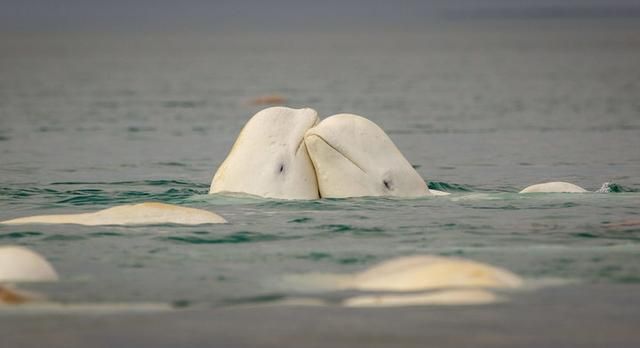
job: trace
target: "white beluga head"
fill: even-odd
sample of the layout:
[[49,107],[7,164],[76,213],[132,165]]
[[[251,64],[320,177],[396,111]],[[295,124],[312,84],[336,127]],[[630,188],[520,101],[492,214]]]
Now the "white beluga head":
[[318,123],[317,111],[309,108],[295,109],[284,107],[272,107],[260,111],[249,120],[242,130],[227,157],[217,170],[213,178],[209,193],[229,192],[236,193],[245,193],[263,197],[287,199],[318,199],[319,195],[315,172],[307,151],[304,139],[305,132]]
[[41,300],[43,297],[36,293],[23,291],[15,287],[15,283],[34,282],[49,282],[58,280],[58,276],[56,272],[49,262],[39,254],[29,249],[19,246],[0,246],[0,307],[7,305],[14,305]]
[[316,172],[321,197],[331,197],[386,196],[413,197],[431,194],[425,182],[382,129],[371,121],[363,117],[351,114],[338,114],[325,119],[305,134],[305,142]]
[[584,193],[588,191],[581,187],[571,183],[565,182],[549,182],[545,183],[537,184],[526,187],[519,193]]
[[58,275],[54,269],[46,259],[37,253],[26,248],[17,246],[0,246],[0,284],[5,283],[33,282],[54,281],[58,280]]

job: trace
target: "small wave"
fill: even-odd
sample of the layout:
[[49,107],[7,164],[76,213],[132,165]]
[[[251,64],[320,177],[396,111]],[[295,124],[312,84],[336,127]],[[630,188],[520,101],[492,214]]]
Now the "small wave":
[[608,182],[606,182],[602,184],[601,188],[596,191],[598,193],[612,193],[631,192],[640,192],[640,190],[635,189],[628,187],[623,186],[619,184]]
[[116,237],[125,236],[124,234],[116,232],[107,231],[104,231],[100,232],[96,232],[90,233],[91,236],[98,237]]
[[298,218],[295,218],[288,221],[288,223],[306,223],[312,221],[313,219],[309,217],[302,217]]
[[[0,198],[15,199],[22,199],[30,197],[36,198],[44,202],[51,202],[59,204],[79,206],[84,205],[105,205],[139,203],[146,201],[157,201],[177,204],[195,195],[204,193],[204,185],[196,183],[170,180],[147,180],[143,181],[121,182],[57,182],[50,184],[53,188],[31,187],[18,186],[0,187]],[[61,186],[71,186],[63,190]],[[77,189],[73,186],[83,186]]]
[[507,205],[495,206],[471,206],[470,208],[474,209],[485,210],[509,210],[507,211],[514,210],[520,210],[525,208],[518,207],[514,205],[510,204]]
[[186,181],[182,180],[169,180],[158,179],[154,180],[127,181],[105,182],[54,182],[49,185],[79,185],[83,186],[92,185],[120,186],[126,185],[127,186],[186,186],[194,188],[209,188],[209,184],[203,183]]
[[470,192],[475,191],[470,187],[465,185],[452,183],[432,181],[428,181],[428,189],[443,191],[448,192]]
[[54,203],[61,204],[84,205],[102,205],[111,203],[116,202],[123,202],[114,198],[107,197],[97,194],[92,194],[90,195],[86,195],[76,196],[59,200]]
[[85,236],[76,235],[62,234],[53,234],[42,239],[45,241],[75,241],[84,240],[88,238]]
[[366,264],[371,262],[371,261],[376,259],[376,256],[372,255],[364,255],[362,256],[347,257],[339,258],[337,260],[338,263],[343,265],[358,264]]
[[328,253],[320,252],[310,252],[310,253],[303,255],[297,256],[294,258],[301,259],[314,261],[318,261],[332,258],[332,255]]
[[362,264],[366,264],[370,263],[378,257],[369,254],[361,255],[339,256],[335,256],[331,254],[322,252],[311,252],[304,255],[300,255],[295,257],[296,259],[300,259],[312,261],[330,261],[341,265]]
[[358,236],[369,236],[373,235],[378,236],[386,234],[384,229],[377,227],[359,227],[347,224],[327,224],[323,225],[317,226],[318,229],[324,230],[332,234],[350,234]]
[[578,207],[581,205],[580,204],[573,202],[551,202],[553,203],[548,203],[537,206],[531,206],[528,208],[533,209],[552,209],[571,208]]
[[259,233],[246,231],[241,231],[226,236],[209,238],[198,236],[188,235],[190,236],[172,236],[160,238],[163,240],[182,243],[193,244],[232,244],[258,242],[273,241],[288,239],[293,237],[282,237],[270,234]]
[[157,162],[156,164],[161,166],[178,167],[186,167],[187,165],[188,164],[178,162],[170,161],[168,162]]
[[8,233],[0,234],[0,240],[7,239],[19,239],[33,237],[41,236],[43,233],[39,232],[29,231],[26,231],[22,232],[12,232]]

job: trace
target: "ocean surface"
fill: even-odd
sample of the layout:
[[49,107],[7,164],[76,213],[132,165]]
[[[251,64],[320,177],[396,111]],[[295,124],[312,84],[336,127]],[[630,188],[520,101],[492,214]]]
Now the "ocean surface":
[[[469,258],[511,270],[529,281],[553,279],[571,282],[568,294],[587,315],[608,304],[640,316],[640,299],[621,304],[619,294],[639,293],[640,275],[640,23],[631,21],[593,19],[577,21],[468,21],[433,24],[421,29],[283,33],[4,33],[0,34],[0,220],[31,215],[87,212],[122,204],[156,201],[216,211],[231,223],[225,225],[121,227],[84,227],[72,225],[0,226],[0,244],[24,245],[44,255],[60,273],[60,283],[27,285],[54,301],[69,303],[167,303],[180,308],[216,308],[258,303],[301,295],[296,290],[281,286],[282,276],[311,272],[351,273],[396,256],[431,254]],[[256,97],[275,94],[284,96],[289,107],[313,107],[322,118],[343,112],[359,114],[379,123],[431,187],[453,193],[449,196],[417,199],[367,198],[290,201],[207,194],[212,175],[227,154],[244,123],[262,107],[249,103]],[[604,193],[519,195],[520,188],[545,181],[569,181],[594,192],[607,183]],[[530,311],[544,321],[535,290],[525,295],[512,294],[502,307]],[[473,312],[479,318],[492,318],[492,305]],[[602,301],[595,303],[582,294],[597,291]]]

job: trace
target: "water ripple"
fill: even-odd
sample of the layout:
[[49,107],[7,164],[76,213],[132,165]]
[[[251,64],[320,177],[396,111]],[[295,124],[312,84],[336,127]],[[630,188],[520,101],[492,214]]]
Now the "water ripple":
[[42,235],[44,233],[38,232],[27,231],[23,232],[12,232],[8,233],[0,234],[0,239],[19,239],[33,237]]
[[274,241],[288,239],[292,239],[292,237],[281,237],[276,235],[270,234],[258,233],[246,231],[241,231],[226,236],[220,237],[207,238],[199,236],[187,235],[189,236],[172,236],[160,238],[163,240],[191,244],[231,244],[246,243],[270,241]]

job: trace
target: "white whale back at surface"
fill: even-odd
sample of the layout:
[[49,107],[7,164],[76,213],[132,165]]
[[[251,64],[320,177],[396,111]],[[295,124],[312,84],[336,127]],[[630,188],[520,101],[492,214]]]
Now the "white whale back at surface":
[[169,223],[175,224],[192,225],[222,223],[226,223],[225,219],[218,215],[209,211],[154,202],[118,206],[91,213],[48,215],[43,215],[13,219],[0,222],[3,224],[75,224],[91,226],[104,225],[147,225]]
[[548,182],[539,184],[531,185],[520,191],[520,193],[584,193],[588,191],[583,188],[571,183],[565,182]]
[[284,107],[272,107],[260,111],[249,120],[242,130],[227,157],[217,170],[213,178],[209,193],[228,192],[245,193],[264,197],[288,199],[315,199],[319,198],[315,172],[309,158],[303,138],[306,131],[318,123],[317,111],[309,108],[295,109]]
[[352,287],[361,290],[386,291],[406,291],[455,287],[509,288],[516,288],[522,286],[522,280],[514,274],[508,271],[492,266],[478,262],[464,259],[425,255],[402,257],[384,262],[355,275],[352,281]]
[[292,290],[307,292],[346,290],[357,290],[375,293],[359,294],[346,299],[341,304],[348,307],[377,307],[431,305],[468,305],[492,303],[503,299],[494,293],[492,289],[516,289],[524,286],[524,281],[518,276],[504,269],[471,260],[427,255],[416,255],[396,258],[381,263],[363,271],[353,274],[339,274],[313,273],[284,276],[277,285]]
[[26,248],[17,246],[0,246],[0,283],[32,282],[49,281],[56,281],[58,277],[57,273],[47,260],[40,255]]
[[315,169],[321,197],[393,196],[406,197],[422,196],[431,194],[424,181],[381,128],[371,121],[360,116],[349,114],[338,114],[325,119],[306,133],[305,142]]
[[363,271],[353,274],[312,273],[306,274],[285,276],[282,282],[285,286],[300,290],[325,290],[352,289],[366,291],[384,291],[399,292],[456,288],[520,288],[523,284],[523,280],[516,275],[506,270],[486,264],[466,259],[426,255],[415,255],[395,258],[373,266]]

